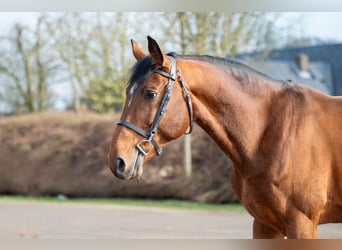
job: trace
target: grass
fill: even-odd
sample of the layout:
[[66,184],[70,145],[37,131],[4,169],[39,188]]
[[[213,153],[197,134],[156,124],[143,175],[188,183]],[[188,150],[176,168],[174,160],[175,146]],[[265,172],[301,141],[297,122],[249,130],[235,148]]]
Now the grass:
[[106,205],[136,206],[141,207],[173,208],[174,209],[200,210],[205,211],[228,211],[241,212],[245,211],[242,205],[238,204],[217,204],[219,205],[211,204],[197,203],[193,202],[174,200],[158,200],[138,199],[100,198],[81,198],[49,197],[38,197],[16,196],[9,196],[0,196],[0,201],[24,201],[43,202],[66,203],[76,203]]

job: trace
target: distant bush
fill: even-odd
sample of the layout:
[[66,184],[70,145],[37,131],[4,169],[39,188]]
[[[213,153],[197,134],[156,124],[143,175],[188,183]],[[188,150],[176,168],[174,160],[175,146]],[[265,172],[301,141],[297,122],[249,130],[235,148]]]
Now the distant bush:
[[189,180],[185,177],[179,150],[182,146],[181,138],[167,145],[160,157],[156,157],[144,167],[143,177],[139,180],[127,181],[120,180],[113,176],[108,167],[106,158],[117,118],[113,116],[88,113],[84,114],[66,113],[42,113],[0,118],[0,194],[15,194],[37,196],[43,195],[48,196],[63,194],[69,197],[121,197],[162,199],[166,198],[188,200],[212,203],[236,202],[236,198],[232,190],[229,179],[232,164],[222,152],[200,128],[196,127],[192,135],[193,165],[193,175]]

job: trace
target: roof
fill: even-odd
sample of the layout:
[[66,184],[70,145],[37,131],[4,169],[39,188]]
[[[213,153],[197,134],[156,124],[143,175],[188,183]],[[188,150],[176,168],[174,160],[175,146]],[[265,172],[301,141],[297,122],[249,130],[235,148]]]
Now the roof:
[[[290,64],[294,64],[294,60],[298,54],[303,53],[309,57],[310,63],[310,70],[314,71],[318,77],[324,76],[325,80],[325,88],[328,88],[328,93],[335,95],[342,95],[342,44],[327,44],[323,45],[300,47],[271,50],[264,59],[267,62],[277,64],[278,67],[274,67],[266,72],[271,76],[277,73],[273,71],[279,70],[285,73],[285,69],[278,68],[286,66],[280,66],[281,62],[290,66]],[[237,59],[245,62],[253,58],[253,59],[262,58],[263,52],[253,52],[255,53],[240,54],[236,56]],[[304,81],[302,79],[299,81],[310,85],[319,89],[321,84],[323,84],[318,82]],[[293,77],[293,74],[288,75]],[[281,74],[282,76],[285,74],[278,73]]]
[[294,82],[312,87],[323,92],[328,94],[332,94],[332,85],[331,70],[330,65],[320,62],[311,62],[309,66],[309,75],[310,79],[304,78],[301,75],[301,73],[296,63],[292,60],[267,60],[259,61],[253,60],[249,60],[245,62],[252,67],[262,72],[276,80],[282,81],[287,80],[291,80]]

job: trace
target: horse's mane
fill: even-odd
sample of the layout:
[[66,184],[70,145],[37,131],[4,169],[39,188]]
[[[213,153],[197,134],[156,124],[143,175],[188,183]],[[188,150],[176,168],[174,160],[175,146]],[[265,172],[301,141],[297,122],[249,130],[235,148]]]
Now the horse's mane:
[[[172,56],[176,58],[190,59],[208,62],[213,64],[222,66],[234,69],[242,74],[250,74],[258,76],[274,82],[277,81],[270,77],[265,74],[258,71],[242,63],[232,60],[225,58],[206,55],[180,55],[176,53],[172,52],[166,55]],[[140,60],[134,65],[131,70],[131,75],[128,84],[131,84],[137,82],[141,82],[146,76],[148,74],[154,69],[151,56],[147,56]]]
[[191,59],[203,61],[211,63],[217,65],[221,65],[236,69],[244,72],[257,75],[266,79],[275,81],[267,75],[252,68],[240,62],[228,59],[228,58],[217,57],[208,55],[179,55],[173,52],[168,54],[171,55],[177,58],[177,57],[187,59]]

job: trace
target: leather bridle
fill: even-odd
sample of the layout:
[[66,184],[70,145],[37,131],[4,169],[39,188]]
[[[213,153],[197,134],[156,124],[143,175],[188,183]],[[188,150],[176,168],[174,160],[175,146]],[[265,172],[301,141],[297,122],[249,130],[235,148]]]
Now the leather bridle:
[[158,69],[154,70],[153,72],[157,73],[164,77],[168,78],[168,83],[164,94],[162,99],[158,110],[150,127],[148,131],[144,131],[144,130],[127,121],[123,120],[118,121],[117,125],[122,125],[134,131],[145,138],[137,143],[136,147],[141,154],[145,156],[150,152],[145,150],[142,145],[146,143],[152,144],[155,149],[157,155],[160,155],[162,152],[162,147],[161,149],[153,138],[157,131],[162,117],[164,114],[168,103],[171,97],[171,94],[174,83],[176,80],[176,76],[178,76],[178,80],[182,88],[185,95],[186,104],[188,109],[190,122],[189,129],[185,134],[191,134],[193,127],[193,111],[189,93],[183,81],[183,79],[179,71],[176,66],[176,59],[171,56],[167,56],[171,62],[171,66],[170,73],[165,72]]

